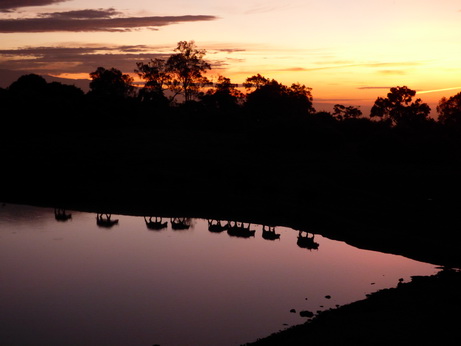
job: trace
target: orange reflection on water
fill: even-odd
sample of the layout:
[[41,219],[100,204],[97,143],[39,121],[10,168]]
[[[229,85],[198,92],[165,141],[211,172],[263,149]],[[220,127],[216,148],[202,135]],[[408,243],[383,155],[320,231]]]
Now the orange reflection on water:
[[168,226],[160,230],[149,229],[142,217],[111,215],[120,221],[111,228],[97,227],[96,214],[71,212],[72,216],[67,222],[57,222],[53,210],[8,205],[0,210],[0,257],[2,280],[0,287],[0,315],[3,330],[8,331],[11,344],[31,344],[43,338],[50,344],[67,344],[68,340],[75,340],[76,344],[93,345],[108,344],[112,345],[151,344],[235,345],[255,340],[290,325],[301,323],[306,320],[298,315],[301,310],[317,311],[363,299],[366,294],[382,288],[395,286],[400,278],[408,280],[411,275],[428,275],[437,272],[433,266],[397,256],[362,250],[316,235],[314,240],[320,245],[316,251],[297,246],[298,232],[288,228],[275,227],[280,239],[270,240],[262,238],[262,225],[250,225],[255,234],[247,238],[231,236],[226,232],[209,232],[207,220],[191,219],[186,230],[173,230],[169,219]]

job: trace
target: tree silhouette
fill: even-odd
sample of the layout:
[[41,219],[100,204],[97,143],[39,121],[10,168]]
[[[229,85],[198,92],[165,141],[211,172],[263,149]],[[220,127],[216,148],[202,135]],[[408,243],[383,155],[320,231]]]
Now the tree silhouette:
[[165,59],[152,59],[146,64],[140,62],[136,63],[137,67],[135,70],[139,77],[145,80],[144,87],[140,90],[139,95],[141,101],[159,102],[164,103],[166,99],[164,92],[167,90],[172,83],[172,79],[171,74],[167,72],[166,63]]
[[72,85],[68,85],[57,82],[48,83],[44,77],[34,74],[27,74],[20,77],[7,88],[3,94],[2,99],[2,107],[6,114],[14,114],[14,116],[10,116],[8,120],[10,126],[47,129],[64,127],[70,123],[70,119],[78,113],[81,108],[84,94],[82,90]]
[[223,76],[219,76],[218,81],[215,85],[215,88],[208,90],[205,94],[201,96],[201,100],[204,105],[210,109],[216,110],[227,111],[232,111],[237,109],[242,102],[244,96],[242,92],[238,90],[235,84],[232,84],[230,79]]
[[173,93],[173,100],[178,94],[183,94],[185,102],[193,100],[198,95],[201,88],[209,83],[208,79],[204,75],[207,70],[211,69],[211,65],[202,58],[206,55],[206,51],[202,49],[197,49],[194,41],[179,41],[175,50],[176,54],[171,55],[166,62],[166,70],[170,75],[169,88]]
[[438,120],[441,124],[448,125],[459,128],[461,125],[461,92],[447,99],[447,98],[443,97],[439,102],[437,108],[438,116]]
[[340,104],[336,104],[333,108],[333,113],[332,115],[338,120],[354,119],[358,118],[362,115],[362,111],[358,107],[350,106],[345,106]]
[[292,84],[290,88],[282,84],[273,79],[268,79],[258,74],[254,76],[247,78],[244,86],[249,90],[255,89],[247,95],[246,100],[245,107],[252,112],[268,116],[301,116],[306,115],[315,111],[312,104],[311,88],[305,86],[298,83]]
[[312,103],[313,99],[311,92],[312,89],[303,85],[299,83],[293,83],[287,90],[287,95],[294,110],[296,111],[311,113],[315,112],[315,110]]
[[22,103],[29,102],[29,106],[32,106],[34,103],[43,101],[43,97],[46,95],[47,83],[45,79],[41,76],[34,74],[28,74],[20,77],[8,87],[8,91],[14,98]]
[[271,81],[268,79],[259,74],[258,74],[247,78],[244,84],[243,83],[244,86],[247,90],[247,92],[253,91],[253,88],[257,90],[264,86],[268,85]]
[[61,104],[63,103],[76,102],[74,103],[80,102],[82,97],[84,96],[84,92],[79,88],[73,85],[69,85],[56,82],[52,82],[47,84],[47,92],[49,97],[53,99],[53,103]]
[[133,82],[133,78],[126,74],[124,74],[119,70],[112,67],[109,71],[103,67],[98,67],[96,71],[89,73],[92,80],[89,85],[91,89],[89,93],[90,95],[104,98],[125,98],[133,96],[134,91]]
[[419,98],[412,102],[412,98],[416,95],[416,91],[405,86],[401,87],[392,87],[386,98],[378,97],[375,102],[371,110],[370,117],[372,118],[377,117],[393,125],[407,125],[419,123],[427,119],[431,109],[427,104],[422,102]]

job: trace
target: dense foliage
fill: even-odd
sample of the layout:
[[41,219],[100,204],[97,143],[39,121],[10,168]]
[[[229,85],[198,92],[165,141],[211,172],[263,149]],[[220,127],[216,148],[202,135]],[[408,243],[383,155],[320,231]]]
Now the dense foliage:
[[461,109],[461,94],[448,98],[443,98],[437,108],[439,115],[437,121],[429,117],[430,107],[420,99],[412,100],[417,93],[406,86],[391,88],[387,96],[377,98],[369,116],[363,115],[359,107],[336,104],[331,112],[317,112],[313,106],[312,88],[296,83],[288,86],[258,74],[248,77],[243,85],[233,84],[229,78],[221,76],[213,83],[205,76],[211,65],[204,60],[207,51],[197,48],[194,42],[180,41],[172,55],[164,59],[157,58],[144,62],[137,62],[134,71],[143,81],[142,85],[135,84],[132,77],[114,68],[99,67],[89,74],[91,80],[89,84],[90,90],[86,93],[74,86],[47,82],[43,77],[33,74],[24,75],[5,89],[0,89],[0,100],[3,110],[3,128],[8,131],[18,129],[49,130],[53,128],[78,129],[90,126],[94,128],[139,127],[149,126],[153,128],[171,127],[188,128],[212,128],[222,130],[242,130],[260,128],[279,130],[288,128],[314,136],[327,132],[332,136],[356,134],[354,140],[372,135],[375,131],[393,133],[400,131],[424,131],[426,138],[428,133],[439,136],[446,128],[455,133],[460,129]]

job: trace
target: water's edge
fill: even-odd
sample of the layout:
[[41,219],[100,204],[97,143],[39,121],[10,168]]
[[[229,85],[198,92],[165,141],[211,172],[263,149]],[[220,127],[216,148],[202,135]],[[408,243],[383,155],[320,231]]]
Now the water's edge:
[[[436,238],[432,235],[428,238],[424,232],[419,236],[415,236],[414,231],[406,233],[397,228],[394,232],[387,230],[380,229],[378,223],[375,229],[370,229],[369,225],[360,224],[360,220],[346,219],[334,215],[330,212],[323,210],[305,210],[301,213],[296,210],[287,210],[287,205],[272,203],[272,208],[249,208],[245,202],[235,203],[235,207],[231,212],[222,207],[216,208],[217,203],[209,203],[209,201],[198,200],[193,206],[189,205],[184,206],[179,204],[173,206],[168,203],[158,203],[154,200],[147,204],[143,199],[139,203],[134,200],[129,203],[120,200],[100,201],[96,198],[89,198],[83,201],[73,201],[61,199],[59,203],[50,200],[29,198],[13,199],[3,199],[3,203],[20,204],[40,207],[59,208],[84,212],[96,213],[101,212],[131,216],[140,216],[153,215],[167,217],[184,217],[223,220],[236,220],[258,224],[274,225],[287,227],[297,230],[304,230],[334,240],[342,241],[357,248],[404,256],[411,259],[436,265],[454,268],[461,268],[461,253],[458,248],[456,238],[459,232],[451,233],[451,236],[444,236]],[[275,211],[278,205],[282,209]]]

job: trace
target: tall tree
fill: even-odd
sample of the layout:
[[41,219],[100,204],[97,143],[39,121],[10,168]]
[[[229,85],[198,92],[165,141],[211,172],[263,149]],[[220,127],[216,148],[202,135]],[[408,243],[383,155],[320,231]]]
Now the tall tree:
[[127,74],[123,74],[120,70],[113,68],[109,70],[99,66],[96,71],[89,73],[92,80],[90,83],[90,94],[98,97],[121,98],[126,98],[132,96],[134,92],[133,82],[133,78]]
[[375,102],[371,110],[370,117],[377,117],[389,122],[393,125],[406,125],[418,123],[426,120],[431,110],[427,104],[422,102],[419,98],[412,102],[413,98],[416,94],[416,91],[405,86],[401,87],[392,87],[386,98],[378,97]]
[[340,121],[348,119],[354,119],[358,118],[362,115],[362,111],[358,107],[350,106],[346,106],[339,104],[335,104],[333,108],[333,117]]
[[171,79],[169,83],[169,88],[173,93],[173,98],[182,93],[186,102],[194,99],[199,93],[201,88],[210,83],[204,75],[211,67],[211,65],[203,59],[206,54],[205,49],[197,49],[194,41],[179,41],[175,50],[176,54],[171,55],[166,62],[166,70],[170,75]]
[[236,85],[231,83],[231,79],[220,75],[216,84],[215,82],[215,87],[207,91],[201,98],[202,102],[209,108],[217,110],[225,110],[229,111],[234,110],[241,104],[244,97],[243,93],[239,90],[238,90]]
[[253,90],[257,90],[264,86],[268,85],[271,81],[267,78],[261,75],[262,74],[258,74],[247,78],[244,84],[243,83],[244,86],[247,90],[249,92]]
[[164,59],[155,58],[150,60],[148,63],[144,63],[140,62],[136,63],[137,67],[135,70],[139,77],[145,81],[144,87],[140,91],[140,96],[143,101],[154,101],[165,100],[165,90],[168,90],[171,84],[171,74],[167,72],[166,63]]
[[40,98],[46,93],[47,83],[45,79],[41,76],[34,74],[27,74],[21,76],[14,82],[8,87],[9,92],[15,95],[22,97],[26,100],[32,98]]
[[311,113],[315,111],[312,104],[313,98],[312,99],[311,89],[298,83],[294,83],[289,87],[280,83],[273,79],[268,79],[258,74],[254,76],[247,78],[244,84],[249,92],[246,97],[245,107],[254,113],[256,112],[264,116],[302,116]]
[[447,99],[447,98],[443,97],[440,101],[437,107],[438,117],[439,122],[445,125],[453,126],[458,128],[461,127],[461,92]]

